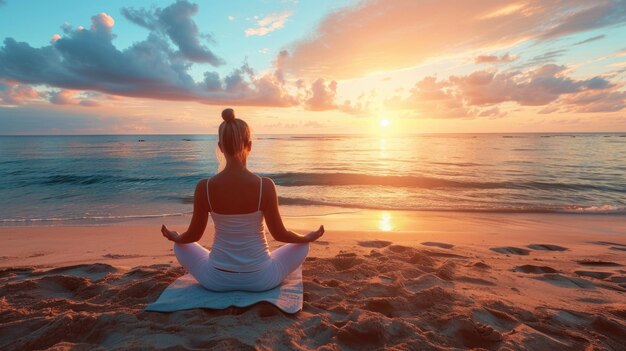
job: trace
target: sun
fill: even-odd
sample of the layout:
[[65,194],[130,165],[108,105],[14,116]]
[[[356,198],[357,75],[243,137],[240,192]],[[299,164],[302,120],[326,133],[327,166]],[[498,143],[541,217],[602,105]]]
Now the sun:
[[381,119],[379,122],[380,126],[384,128],[388,127],[390,123],[388,119]]

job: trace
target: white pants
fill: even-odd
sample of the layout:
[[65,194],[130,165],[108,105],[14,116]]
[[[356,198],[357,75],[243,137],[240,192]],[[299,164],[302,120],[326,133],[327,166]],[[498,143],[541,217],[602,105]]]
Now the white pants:
[[271,253],[271,264],[266,268],[260,271],[240,273],[223,271],[216,268],[211,264],[209,257],[209,251],[195,242],[187,244],[174,243],[174,253],[181,265],[202,285],[206,288],[213,291],[231,291],[235,290],[254,291],[262,291],[271,289],[279,285],[286,277],[303,263],[309,251],[309,243],[295,243],[285,244]]

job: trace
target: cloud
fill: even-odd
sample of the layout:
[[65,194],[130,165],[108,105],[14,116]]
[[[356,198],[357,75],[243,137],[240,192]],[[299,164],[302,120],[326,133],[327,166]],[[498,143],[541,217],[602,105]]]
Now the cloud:
[[74,100],[74,98],[75,92],[74,92],[67,90],[61,90],[57,91],[53,91],[49,93],[50,97],[49,99],[51,103],[60,105],[77,104],[78,102]]
[[361,94],[355,101],[345,100],[341,103],[337,102],[337,82],[333,80],[328,82],[321,78],[317,78],[310,86],[310,88],[306,89],[303,81],[298,82],[300,90],[304,90],[304,94],[298,97],[303,102],[303,106],[306,110],[315,111],[319,111],[338,110],[345,113],[352,114],[361,114],[367,111],[369,107],[365,94]]
[[[216,56],[213,52],[200,43],[200,33],[195,21],[191,18],[198,13],[198,5],[190,3],[184,0],[179,0],[173,4],[162,9],[156,8],[152,10],[128,8],[122,8],[121,12],[129,21],[148,29],[154,34],[165,35],[177,46],[181,54],[187,59],[194,62],[207,63],[217,66],[224,64],[224,61]],[[207,34],[202,35],[212,41],[212,37]]]
[[478,64],[483,63],[506,63],[514,61],[519,57],[516,56],[508,53],[499,57],[496,55],[481,55],[477,56],[474,58],[474,62]]
[[49,100],[51,103],[59,105],[78,105],[88,107],[100,106],[96,100],[83,97],[78,91],[74,91],[62,89],[63,90],[53,90],[48,92]]
[[480,70],[464,76],[452,76],[441,81],[431,75],[417,82],[407,98],[393,97],[386,102],[389,107],[400,109],[410,109],[424,116],[451,118],[494,116],[500,117],[504,115],[497,106],[503,103],[516,103],[523,106],[545,106],[551,104],[549,108],[542,109],[540,113],[550,113],[558,110],[574,112],[614,112],[624,108],[626,93],[620,92],[618,86],[599,76],[588,79],[574,79],[568,76],[566,67],[552,64],[548,64],[526,72],[514,70],[501,72],[484,70]]
[[91,30],[95,32],[107,33],[110,35],[112,29],[115,23],[114,19],[106,13],[101,13],[92,17]]
[[622,0],[603,0],[597,1],[573,0],[564,2],[557,0],[530,0],[512,5],[493,0],[459,1],[448,0],[430,1],[399,0],[395,1],[372,0],[363,2],[355,6],[341,9],[327,16],[319,25],[315,34],[293,44],[289,50],[292,54],[286,65],[288,71],[300,76],[319,76],[338,80],[360,77],[370,73],[415,66],[435,57],[455,54],[466,51],[475,52],[506,48],[530,40],[541,41],[598,28],[626,23],[626,7]]
[[557,58],[563,56],[567,51],[567,49],[560,49],[556,50],[550,51],[544,53],[540,55],[535,56],[528,61],[527,65],[533,66],[550,62],[552,62]]
[[249,28],[245,30],[245,36],[263,36],[275,30],[283,28],[287,20],[292,14],[292,12],[288,11],[284,12],[275,14],[271,14],[257,21],[257,27]]
[[451,83],[448,81],[438,81],[436,77],[430,76],[424,78],[416,83],[413,89],[410,90],[410,96],[406,98],[395,96],[386,101],[387,107],[394,109],[400,109],[411,110],[423,117],[440,118],[462,118],[470,116],[471,113],[457,92],[450,88]]
[[319,78],[312,85],[305,103],[305,108],[314,111],[321,111],[334,109],[337,107],[335,103],[337,85],[336,81],[332,81],[327,84],[324,79]]
[[603,35],[598,35],[575,43],[571,45],[580,45],[584,44],[598,40],[602,39],[606,37],[606,35],[602,34]]
[[[264,106],[292,106],[299,103],[286,89],[281,70],[257,76],[245,63],[223,78],[216,72],[206,72],[204,80],[196,82],[188,72],[193,63],[200,60],[204,51],[193,46],[197,32],[186,27],[176,29],[178,34],[186,33],[194,38],[183,39],[168,31],[168,37],[161,36],[161,29],[152,30],[146,40],[135,43],[128,48],[121,50],[115,47],[112,41],[115,36],[113,32],[115,21],[111,16],[102,13],[92,17],[91,28],[74,28],[64,24],[64,34],[54,38],[50,45],[35,49],[25,42],[19,42],[12,38],[6,38],[0,49],[0,79],[34,85],[44,85],[61,89],[95,91],[114,95],[169,100],[187,100],[210,104],[222,104]],[[164,23],[186,23],[195,8],[184,1],[180,1],[163,10],[155,9],[151,14],[144,10],[134,10],[128,13],[136,23],[149,28],[166,28]],[[175,51],[166,39],[170,38],[177,46],[180,51]],[[180,14],[181,18],[172,19],[174,13]],[[83,102],[88,105],[93,103]]]
[[614,91],[610,92],[600,91],[587,91],[567,97],[563,100],[562,104],[565,111],[582,113],[601,112],[616,112],[626,108],[626,92],[622,91]]
[[11,106],[20,105],[28,101],[38,99],[41,95],[30,86],[9,81],[4,81],[0,80],[0,106]]
[[539,36],[540,39],[551,39],[583,31],[621,24],[625,23],[626,17],[626,6],[623,0],[600,0],[591,2],[578,0],[559,4],[565,8],[559,8],[562,12],[560,16],[556,19],[550,20],[549,17],[546,21],[549,26],[547,30],[543,31]]

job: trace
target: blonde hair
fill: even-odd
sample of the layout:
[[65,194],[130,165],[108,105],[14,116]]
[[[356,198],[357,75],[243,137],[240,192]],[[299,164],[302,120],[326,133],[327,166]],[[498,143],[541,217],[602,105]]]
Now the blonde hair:
[[245,161],[249,152],[248,145],[251,139],[251,132],[247,123],[241,119],[235,118],[234,110],[229,108],[222,111],[222,117],[224,120],[219,127],[219,141],[222,151],[224,154],[233,156],[242,161]]

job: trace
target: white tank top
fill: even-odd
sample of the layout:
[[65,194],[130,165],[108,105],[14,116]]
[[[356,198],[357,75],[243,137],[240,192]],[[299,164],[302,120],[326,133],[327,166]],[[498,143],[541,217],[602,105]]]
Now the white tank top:
[[263,213],[260,209],[262,189],[262,178],[259,176],[260,182],[259,198],[257,211],[245,214],[220,214],[212,211],[208,186],[209,182],[207,178],[207,196],[210,212],[215,228],[215,238],[210,254],[210,261],[215,268],[237,272],[250,272],[265,269],[271,262],[270,253],[265,234],[263,219]]

